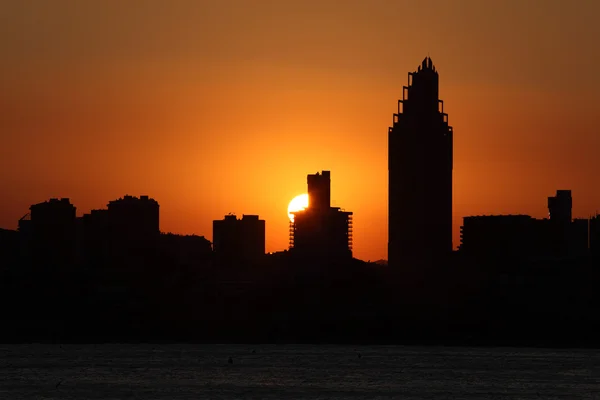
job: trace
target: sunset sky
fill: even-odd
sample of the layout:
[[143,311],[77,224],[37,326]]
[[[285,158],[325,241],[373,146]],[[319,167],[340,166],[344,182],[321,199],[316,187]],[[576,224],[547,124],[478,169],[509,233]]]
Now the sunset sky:
[[408,76],[429,53],[440,74],[440,94],[454,130],[454,243],[459,244],[459,227],[465,215],[517,213],[546,217],[546,198],[559,189],[573,190],[575,216],[586,216],[600,209],[600,23],[600,2],[593,0],[446,0],[421,2],[397,0],[271,0],[97,0],[0,0],[0,227],[13,229],[31,205],[55,197],[70,197],[80,215],[124,195],[149,194],[161,204],[161,231],[212,236],[212,221],[230,212],[259,215],[267,221],[267,252],[287,248],[288,202],[306,190],[306,175],[322,170],[332,171],[332,204],[354,212],[354,256],[367,260],[387,258],[387,131]]

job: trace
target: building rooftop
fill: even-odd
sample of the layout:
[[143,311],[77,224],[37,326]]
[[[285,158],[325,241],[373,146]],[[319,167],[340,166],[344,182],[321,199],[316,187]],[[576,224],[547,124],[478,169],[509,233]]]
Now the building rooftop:
[[109,202],[109,205],[119,203],[127,203],[142,202],[146,202],[154,204],[158,204],[158,202],[154,199],[146,195],[141,195],[139,198],[134,196],[129,195],[125,195],[123,198],[116,199]]
[[532,217],[528,215],[518,214],[507,214],[503,215],[481,215],[467,216],[463,217],[464,219],[469,218],[516,218],[527,219],[531,219]]
[[428,56],[424,58],[421,65],[418,70],[418,71],[425,70],[429,70],[435,72],[436,70],[431,58]]

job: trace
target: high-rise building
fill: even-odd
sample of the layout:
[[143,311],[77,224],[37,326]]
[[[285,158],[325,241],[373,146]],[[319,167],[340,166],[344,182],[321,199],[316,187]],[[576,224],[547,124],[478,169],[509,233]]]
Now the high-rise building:
[[159,205],[157,201],[147,196],[136,197],[127,195],[122,198],[115,200],[109,202],[107,218],[111,231],[111,235],[129,240],[133,239],[138,240],[145,240],[158,238],[160,234],[159,225]]
[[241,219],[237,219],[236,215],[226,215],[223,220],[217,220],[213,221],[213,250],[219,261],[227,263],[234,262],[257,261],[265,255],[265,221],[260,219],[258,215],[243,215]]
[[394,115],[393,124],[388,133],[389,166],[388,261],[392,267],[399,267],[403,262],[416,262],[445,255],[452,252],[452,181],[453,159],[453,130],[448,123],[448,115],[444,112],[443,101],[439,99],[439,77],[431,59],[426,57],[416,71],[408,74],[408,86],[404,86],[402,99],[398,101],[398,111]]
[[39,266],[46,264],[50,264],[56,266],[66,266],[71,265],[75,262],[76,248],[76,208],[67,197],[59,199],[54,198],[45,202],[33,205],[30,208],[31,223],[30,230],[31,246],[30,251],[33,256],[34,265]]
[[308,208],[294,213],[294,219],[290,224],[290,247],[294,254],[302,256],[307,256],[325,259],[340,259],[352,257],[352,212],[343,211],[338,207],[330,207],[330,171],[323,171],[319,173],[307,175],[308,195]]
[[126,263],[128,257],[138,257],[142,255],[149,257],[152,252],[156,250],[156,246],[160,237],[159,220],[159,212],[160,208],[158,202],[154,199],[145,196],[135,197],[127,195],[122,198],[115,200],[109,202],[106,216],[108,225],[110,249],[111,257]]
[[310,174],[307,177],[307,184],[309,203],[309,207],[314,210],[325,210],[330,208],[331,198],[331,192],[330,188],[331,182],[330,175],[330,171],[322,171],[322,173]]

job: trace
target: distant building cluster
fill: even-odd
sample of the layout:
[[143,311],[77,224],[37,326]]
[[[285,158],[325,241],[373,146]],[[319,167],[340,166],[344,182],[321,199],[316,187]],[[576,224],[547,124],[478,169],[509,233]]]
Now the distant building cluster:
[[168,252],[175,249],[181,254],[192,253],[201,257],[211,253],[211,242],[200,236],[185,236],[161,233],[159,227],[159,205],[157,201],[147,196],[136,197],[128,196],[109,202],[106,209],[94,210],[80,217],[76,217],[76,208],[68,198],[54,199],[30,206],[30,211],[18,221],[18,231],[4,230],[0,231],[0,249],[10,242],[11,249],[5,248],[0,255],[4,259],[8,258],[14,261],[20,261],[37,266],[47,266],[51,265],[61,268],[82,264],[91,266],[116,265],[123,263],[135,264],[140,262],[140,258],[148,254],[149,249]]
[[[290,254],[296,257],[332,260],[346,260],[352,258],[352,213],[342,210],[338,207],[331,207],[330,171],[323,171],[319,173],[307,175],[309,206],[305,209],[293,213],[294,219],[290,223]],[[234,215],[226,215],[223,219],[213,221],[213,248],[217,262],[225,264],[244,262],[258,262],[265,253],[265,221],[259,219],[258,215],[243,215],[240,220]]]
[[597,254],[599,250],[598,226],[600,218],[596,216],[586,219],[572,219],[572,199],[570,190],[558,190],[556,195],[548,198],[549,219],[536,219],[526,215],[503,215],[473,216],[465,217],[461,231],[461,243],[459,248],[462,253],[479,257],[493,258],[499,260],[513,259],[530,260],[542,260],[581,257],[590,254]]
[[[233,213],[213,222],[213,243],[201,236],[186,236],[160,233],[160,208],[157,201],[147,196],[136,197],[127,195],[122,198],[110,201],[106,209],[92,210],[80,217],[76,217],[76,208],[68,198],[54,199],[30,206],[30,212],[18,221],[18,231],[0,230],[0,258],[23,261],[32,265],[54,265],[61,268],[82,264],[98,267],[108,265],[118,268],[123,265],[144,265],[147,258],[167,253],[180,264],[193,264],[209,258],[219,265],[240,265],[261,263],[265,255],[266,223],[256,215],[243,215],[238,219]],[[290,254],[301,257],[317,257],[342,260],[352,259],[352,213],[330,206],[330,171],[308,175],[309,208],[296,213],[290,228]]]
[[[427,56],[415,72],[408,72],[408,85],[403,87],[402,99],[398,100],[398,110],[393,116],[393,124],[388,131],[388,169],[389,173],[388,230],[388,264],[395,269],[426,264],[443,265],[452,251],[453,128],[449,125],[443,102],[439,97],[439,76],[431,59]],[[548,198],[549,217],[545,219],[536,219],[526,215],[465,216],[461,232],[460,254],[502,262],[519,259],[524,261],[555,260],[598,254],[600,245],[599,228],[600,216],[583,219],[572,219],[572,199],[570,190],[558,190],[556,195]]]

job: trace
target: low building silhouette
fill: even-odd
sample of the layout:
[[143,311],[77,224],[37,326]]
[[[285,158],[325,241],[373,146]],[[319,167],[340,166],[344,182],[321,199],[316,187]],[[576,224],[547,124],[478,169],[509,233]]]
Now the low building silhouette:
[[265,221],[260,219],[258,215],[244,215],[239,220],[235,215],[231,214],[226,216],[221,220],[213,220],[213,250],[219,263],[244,262],[257,261],[263,258],[265,254]]
[[572,199],[570,190],[558,190],[556,196],[548,198],[549,219],[535,219],[527,215],[508,215],[474,216],[465,217],[461,231],[461,240],[460,251],[464,254],[499,260],[517,259],[526,260],[542,260],[581,257],[588,254],[588,237],[589,223],[587,219],[572,219]]
[[109,262],[110,252],[110,231],[108,210],[104,209],[92,210],[88,214],[84,214],[82,218],[83,252],[84,262],[90,266],[101,266],[105,265]]
[[150,251],[155,250],[160,236],[159,219],[159,205],[157,201],[147,196],[136,197],[127,195],[122,198],[108,202],[107,215],[111,257],[122,260],[129,257],[136,257],[149,254]]
[[589,227],[590,219],[573,219],[573,220],[569,228],[570,230],[568,235],[569,239],[568,241],[567,256],[581,257],[589,254]]
[[108,218],[111,229],[113,235],[119,235],[130,238],[155,238],[160,234],[159,221],[159,205],[157,201],[147,196],[136,197],[127,195],[122,198],[108,202]]
[[555,223],[559,223],[567,225],[572,221],[572,199],[571,190],[557,190],[556,195],[554,196],[548,197],[548,203],[549,219]]
[[31,231],[31,215],[29,212],[20,218],[18,222],[18,226],[17,230],[19,235],[19,263],[22,265],[31,265],[32,258],[31,253],[31,240],[32,236]]
[[570,190],[557,190],[556,195],[548,198],[548,212],[550,223],[550,230],[552,250],[555,257],[563,257],[568,255],[573,244],[572,231],[573,231],[572,220],[572,198]]
[[19,250],[20,245],[19,240],[19,232],[16,230],[12,230],[4,229],[0,228],[0,269],[13,267],[18,261],[20,253]]
[[168,259],[173,261],[176,265],[191,266],[205,264],[210,258],[212,254],[212,249],[211,242],[203,236],[191,235],[179,235],[171,233],[163,233],[160,237],[160,245],[168,257]]
[[21,224],[27,228],[29,237],[28,244],[34,266],[39,267],[46,265],[51,265],[59,267],[66,267],[74,264],[76,253],[76,207],[70,203],[69,198],[54,199],[30,206],[30,222]]
[[595,258],[600,258],[600,215],[596,214],[589,219],[589,244],[590,252]]
[[536,220],[527,215],[490,215],[486,216],[473,216],[465,217],[461,229],[461,240],[460,251],[470,255],[498,259],[521,258],[530,257],[540,250],[535,224]]
[[293,213],[294,217],[290,224],[290,249],[294,255],[308,257],[334,259],[352,258],[352,212],[343,211],[338,207],[330,207],[330,171],[322,171],[322,173],[310,174],[307,177],[309,203],[307,208]]

